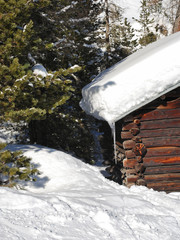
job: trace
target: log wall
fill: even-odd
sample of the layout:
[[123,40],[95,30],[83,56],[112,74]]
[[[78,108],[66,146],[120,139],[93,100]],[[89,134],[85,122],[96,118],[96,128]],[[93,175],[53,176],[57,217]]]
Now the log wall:
[[123,140],[123,148],[125,151],[125,158],[123,161],[123,173],[125,173],[125,177],[122,183],[127,186],[136,185],[145,185],[156,190],[169,192],[174,191],[180,191],[180,88],[177,89],[138,110],[132,114],[123,119],[123,123],[121,135],[121,139]]

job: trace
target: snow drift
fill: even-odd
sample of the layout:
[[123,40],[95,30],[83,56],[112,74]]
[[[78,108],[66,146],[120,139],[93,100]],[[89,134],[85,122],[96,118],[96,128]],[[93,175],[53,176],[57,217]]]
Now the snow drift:
[[104,178],[97,167],[88,165],[73,157],[63,152],[41,146],[25,145],[12,145],[8,147],[12,150],[17,150],[22,149],[26,156],[32,157],[34,163],[42,173],[35,183],[25,185],[25,190],[17,190],[0,187],[0,239],[5,240],[35,240],[39,239],[56,240],[93,240],[157,240],[161,239],[166,240],[180,240],[180,193],[173,193],[157,192],[145,187],[131,187],[130,189],[119,185]]

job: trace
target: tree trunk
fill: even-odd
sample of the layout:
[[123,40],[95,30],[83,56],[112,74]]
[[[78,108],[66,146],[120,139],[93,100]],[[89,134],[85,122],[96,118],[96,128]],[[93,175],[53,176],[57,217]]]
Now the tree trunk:
[[110,33],[109,18],[109,5],[108,0],[105,0],[105,12],[106,28],[106,63],[107,67],[109,67],[108,64],[108,58],[110,51]]

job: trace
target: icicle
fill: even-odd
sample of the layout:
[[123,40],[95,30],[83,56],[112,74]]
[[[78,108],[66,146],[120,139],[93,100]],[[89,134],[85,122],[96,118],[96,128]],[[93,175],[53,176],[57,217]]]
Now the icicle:
[[116,144],[116,133],[115,122],[111,122],[111,124],[109,121],[109,124],[111,128],[113,139],[114,150],[114,154],[115,164],[117,164],[117,159]]

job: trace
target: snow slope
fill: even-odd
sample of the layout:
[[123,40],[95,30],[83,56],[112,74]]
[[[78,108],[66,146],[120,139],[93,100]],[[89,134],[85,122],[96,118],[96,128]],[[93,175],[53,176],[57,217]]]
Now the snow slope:
[[180,53],[180,32],[178,32],[153,43],[131,55],[121,62],[104,71],[96,77],[94,81],[86,86],[82,90],[82,95],[83,97],[80,103],[81,107],[88,113],[99,119],[106,120],[110,125],[120,119],[127,115],[131,112],[148,103],[160,96],[173,89],[180,86],[180,63],[179,59]]
[[163,192],[158,192],[142,187],[131,187],[130,189],[105,179],[102,175],[97,167],[90,166],[67,154],[53,149],[32,145],[24,146],[13,145],[9,148],[14,150],[23,149],[26,155],[32,157],[34,162],[39,168],[42,173],[38,178],[36,183],[27,185],[25,190],[18,190],[0,187],[0,240],[33,240],[37,239],[50,240],[93,240],[141,240],[180,240],[180,193],[175,193],[167,194]]

